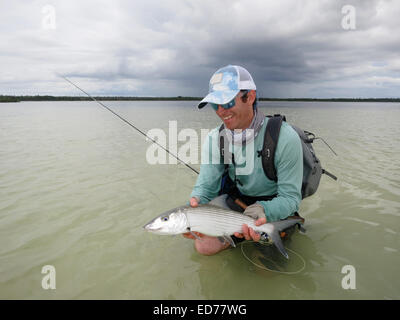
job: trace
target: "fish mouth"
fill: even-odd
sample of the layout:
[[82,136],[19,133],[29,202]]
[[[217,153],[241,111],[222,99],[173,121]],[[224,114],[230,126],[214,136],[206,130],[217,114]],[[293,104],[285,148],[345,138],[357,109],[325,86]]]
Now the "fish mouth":
[[161,230],[161,227],[157,228],[154,228],[150,225],[152,224],[147,224],[143,226],[144,229],[148,231],[157,231]]

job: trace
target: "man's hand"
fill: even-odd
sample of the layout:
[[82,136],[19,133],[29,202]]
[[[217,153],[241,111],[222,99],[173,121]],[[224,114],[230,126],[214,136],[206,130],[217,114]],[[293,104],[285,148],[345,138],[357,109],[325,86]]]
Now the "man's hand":
[[[191,207],[197,207],[199,203],[199,199],[196,197],[192,197],[189,202]],[[194,235],[192,233],[188,232],[186,233],[184,233],[183,236],[184,237],[186,238],[195,240],[196,239]],[[203,234],[198,232],[193,232],[200,238],[202,238],[204,236]]]
[[193,207],[197,207],[199,203],[199,199],[196,197],[192,197],[189,202],[190,202],[190,206]]
[[[256,226],[259,226],[266,223],[267,221],[265,214],[265,212],[263,206],[257,203],[256,202],[255,204],[248,206],[244,212],[244,214],[249,216],[257,220],[254,222]],[[235,233],[234,235],[239,238],[243,238],[243,237],[247,240],[259,241],[261,237],[261,235],[253,230],[252,228],[248,227],[248,225],[244,224],[242,228],[243,233]]]

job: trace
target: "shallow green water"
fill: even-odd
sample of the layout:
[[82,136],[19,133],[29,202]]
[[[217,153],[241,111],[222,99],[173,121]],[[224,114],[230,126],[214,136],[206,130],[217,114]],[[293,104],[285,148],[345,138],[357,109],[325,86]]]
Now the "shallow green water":
[[[400,105],[385,103],[332,103],[276,102],[260,103],[264,113],[283,113],[289,121],[324,138],[340,156],[335,157],[321,141],[315,141],[315,147],[324,167],[339,177],[338,183],[323,175],[318,193],[302,202],[301,213],[306,219],[307,234],[294,234],[287,246],[302,256],[307,264],[300,274],[284,275],[259,269],[244,258],[240,248],[228,250],[212,257],[201,256],[194,251],[192,241],[178,236],[159,236],[144,232],[142,226],[157,214],[186,202],[196,178],[195,174],[182,165],[149,165],[145,156],[150,143],[120,120],[93,102],[27,102],[0,105],[0,299],[372,299],[400,299],[400,279],[397,273],[400,266]],[[200,134],[200,129],[210,129],[218,125],[218,119],[210,109],[199,111],[194,108],[195,102],[106,102],[109,106],[145,131],[154,128],[168,129],[168,120],[176,120],[178,129],[193,128]],[[56,268],[56,290],[43,290],[41,268],[50,264]],[[356,271],[356,289],[343,290],[341,269],[346,265],[353,265]]]

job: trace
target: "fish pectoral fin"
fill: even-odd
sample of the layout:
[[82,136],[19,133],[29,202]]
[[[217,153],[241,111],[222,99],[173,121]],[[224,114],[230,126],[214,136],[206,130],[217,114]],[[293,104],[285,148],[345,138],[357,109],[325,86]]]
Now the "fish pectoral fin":
[[228,242],[229,242],[231,246],[236,247],[236,245],[230,235],[223,235],[223,239]]
[[220,236],[218,237],[217,237],[219,241],[223,244],[224,244],[226,240],[225,239],[224,237]]
[[192,231],[189,231],[196,239],[201,240],[202,240],[199,236]]

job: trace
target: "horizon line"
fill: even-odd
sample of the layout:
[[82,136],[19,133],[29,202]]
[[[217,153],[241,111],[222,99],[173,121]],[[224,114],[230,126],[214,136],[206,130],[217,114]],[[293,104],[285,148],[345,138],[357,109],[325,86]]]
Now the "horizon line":
[[[0,95],[0,102],[8,102],[31,101],[51,101],[64,100],[79,101],[92,100],[86,96],[56,95]],[[387,97],[373,98],[372,97],[366,98],[355,97],[353,98],[309,98],[303,97],[291,98],[287,97],[283,98],[271,97],[259,97],[258,101],[340,101],[344,102],[353,101],[365,101],[388,102],[400,102],[400,97],[394,98]],[[139,101],[140,100],[144,101],[149,100],[169,100],[174,101],[178,100],[193,101],[199,101],[203,99],[202,97],[184,96],[131,96],[109,95],[104,95],[100,96],[94,96],[96,99],[113,100]]]

